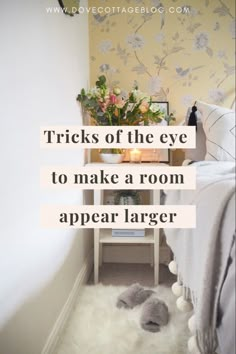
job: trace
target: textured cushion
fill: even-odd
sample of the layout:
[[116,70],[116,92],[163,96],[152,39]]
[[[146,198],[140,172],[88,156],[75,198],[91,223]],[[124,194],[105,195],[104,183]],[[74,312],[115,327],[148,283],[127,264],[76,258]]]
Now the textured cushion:
[[235,112],[232,110],[203,102],[198,100],[197,104],[197,108],[201,114],[201,119],[203,124],[203,128],[206,136],[206,148],[207,152],[204,160],[231,161],[235,161]]

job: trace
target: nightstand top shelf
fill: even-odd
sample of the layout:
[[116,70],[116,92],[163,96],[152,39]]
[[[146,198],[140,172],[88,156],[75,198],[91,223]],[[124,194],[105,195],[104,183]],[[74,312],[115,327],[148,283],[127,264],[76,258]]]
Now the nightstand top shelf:
[[138,163],[134,163],[124,162],[115,164],[111,164],[99,162],[93,162],[91,163],[86,163],[85,166],[88,167],[106,167],[113,166],[126,168],[128,167],[132,168],[135,167],[139,167],[139,168],[151,166],[151,167],[156,166],[169,166],[169,164],[165,163],[147,162]]
[[153,229],[146,229],[145,232],[145,236],[141,237],[116,237],[112,236],[112,229],[100,229],[100,237],[99,242],[104,244],[105,243],[113,243],[118,244],[116,243],[125,244],[129,243],[131,244],[138,243],[147,244],[154,244],[154,234]]

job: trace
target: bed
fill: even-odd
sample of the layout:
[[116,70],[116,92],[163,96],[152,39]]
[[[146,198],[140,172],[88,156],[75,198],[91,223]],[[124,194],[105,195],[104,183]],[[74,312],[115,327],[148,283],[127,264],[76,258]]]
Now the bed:
[[189,319],[189,327],[191,334],[188,344],[189,353],[214,354],[235,354],[235,348],[235,111],[198,101],[196,114],[197,120],[197,149],[186,152],[187,159],[184,164],[192,163],[196,166],[197,174],[197,187],[195,191],[186,190],[166,191],[166,204],[178,205],[196,205],[197,229],[165,229],[167,242],[174,254],[174,258],[169,267],[171,271],[177,275],[177,282],[173,286],[173,292],[178,296],[177,303],[178,307],[183,310],[191,310],[191,303],[195,314]]

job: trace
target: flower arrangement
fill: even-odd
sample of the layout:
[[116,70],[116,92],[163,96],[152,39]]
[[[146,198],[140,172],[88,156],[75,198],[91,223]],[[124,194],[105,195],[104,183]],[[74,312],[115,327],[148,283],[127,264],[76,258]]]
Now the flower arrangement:
[[96,82],[96,86],[90,89],[86,92],[83,88],[77,98],[77,99],[81,104],[83,111],[89,113],[90,116],[94,121],[96,125],[106,125],[115,126],[126,125],[133,126],[142,124],[147,125],[151,122],[159,123],[164,119],[169,121],[174,119],[173,115],[166,116],[160,109],[159,105],[157,103],[153,103],[151,97],[145,95],[136,87],[127,95],[121,91],[121,90],[118,86],[111,88],[108,87],[106,77],[103,75],[98,78]]

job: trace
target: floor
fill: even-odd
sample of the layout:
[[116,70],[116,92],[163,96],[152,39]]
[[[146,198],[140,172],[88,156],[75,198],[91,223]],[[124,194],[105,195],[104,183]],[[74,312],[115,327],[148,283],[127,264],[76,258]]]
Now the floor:
[[[104,263],[100,269],[99,274],[99,282],[105,285],[124,285],[129,286],[129,285],[137,282],[144,286],[153,287],[154,285],[153,280],[154,282],[153,268],[148,264],[138,264],[116,263]],[[160,284],[162,285],[171,286],[175,281],[176,277],[170,273],[168,267],[164,265],[160,264]],[[94,280],[93,272],[89,279],[88,284],[93,284]]]
[[117,300],[121,293],[132,283],[138,282],[146,288],[153,287],[153,269],[147,264],[124,264],[106,263],[101,267],[100,278],[100,283],[94,287],[93,282],[93,273],[89,280],[89,285],[82,287],[79,293],[77,301],[66,327],[61,336],[54,354],[165,354],[187,354],[187,342],[189,338],[189,332],[187,323],[191,313],[187,314],[179,311],[176,306],[176,298],[169,287],[176,279],[169,271],[167,266],[160,265],[160,286],[154,287],[155,295],[159,299],[165,302],[168,308],[170,318],[167,326],[162,326],[159,332],[153,333],[142,329],[141,320],[144,309],[145,303],[135,307],[131,310],[121,308],[117,308]]

